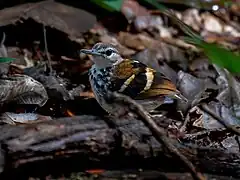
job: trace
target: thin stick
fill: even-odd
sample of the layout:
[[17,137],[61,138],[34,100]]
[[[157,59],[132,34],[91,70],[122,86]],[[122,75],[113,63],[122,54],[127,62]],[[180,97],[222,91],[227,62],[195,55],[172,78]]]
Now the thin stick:
[[201,105],[201,109],[208,113],[210,115],[218,121],[224,126],[228,129],[232,131],[234,133],[238,135],[240,135],[240,131],[235,127],[226,123],[222,118],[213,111],[212,111],[205,103]]
[[2,57],[8,57],[8,53],[6,48],[4,44],[6,39],[6,35],[4,31],[3,33],[3,37],[0,44],[0,49],[1,53],[0,54],[2,54]]
[[179,130],[180,132],[184,132],[186,129],[187,124],[190,120],[190,116],[188,114],[189,114],[188,112],[186,116],[184,122]]
[[194,166],[184,155],[180,153],[176,147],[171,143],[169,138],[166,135],[166,134],[165,130],[157,125],[153,120],[148,112],[146,112],[144,108],[138,103],[129,97],[115,92],[113,93],[111,93],[110,98],[113,98],[115,102],[116,101],[123,103],[129,106],[129,109],[137,113],[137,115],[139,115],[143,122],[150,130],[155,138],[168,149],[168,150],[182,161],[190,171],[194,179],[200,180],[204,180],[206,179],[199,171],[198,173],[196,169]]
[[44,39],[45,53],[47,57],[49,72],[50,70],[50,75],[52,73],[51,58],[49,55],[48,50],[47,40],[46,31],[45,25],[43,25],[43,31]]

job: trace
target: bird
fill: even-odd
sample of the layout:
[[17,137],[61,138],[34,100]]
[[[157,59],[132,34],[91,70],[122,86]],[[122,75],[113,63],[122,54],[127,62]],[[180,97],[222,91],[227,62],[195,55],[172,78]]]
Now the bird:
[[96,100],[104,110],[110,114],[113,114],[119,111],[120,106],[115,106],[109,103],[106,99],[109,92],[116,92],[128,96],[136,101],[141,104],[146,111],[150,112],[154,110],[158,107],[163,104],[166,99],[180,99],[187,103],[187,100],[176,87],[176,86],[171,80],[161,73],[141,62],[133,59],[123,58],[115,46],[111,44],[98,42],[90,49],[81,49],[80,52],[92,56],[93,64],[89,71],[89,78],[90,84]]

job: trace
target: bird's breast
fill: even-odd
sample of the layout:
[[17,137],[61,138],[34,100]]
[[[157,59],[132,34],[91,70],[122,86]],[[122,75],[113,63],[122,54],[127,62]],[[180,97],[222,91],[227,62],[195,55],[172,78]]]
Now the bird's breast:
[[111,88],[112,86],[111,81],[111,77],[110,73],[111,73],[109,69],[97,69],[97,68],[93,66],[90,70],[89,73],[89,77],[91,85],[95,94],[97,93],[97,94],[101,96],[106,94]]

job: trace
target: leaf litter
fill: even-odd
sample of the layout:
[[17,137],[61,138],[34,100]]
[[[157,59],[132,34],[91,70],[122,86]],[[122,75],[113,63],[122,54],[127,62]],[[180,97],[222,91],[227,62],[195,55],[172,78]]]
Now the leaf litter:
[[[51,1],[25,4],[4,9],[0,11],[1,28],[6,34],[6,41],[1,43],[0,52],[2,57],[13,57],[17,59],[13,62],[1,65],[1,72],[4,76],[0,80],[2,90],[0,98],[3,108],[7,103],[24,104],[38,104],[38,110],[33,112],[26,118],[28,114],[3,111],[1,117],[3,123],[14,124],[28,122],[47,117],[58,117],[80,115],[90,113],[87,107],[80,106],[76,109],[76,104],[80,101],[84,103],[94,100],[88,80],[87,71],[92,64],[89,56],[80,56],[77,51],[81,48],[89,48],[98,41],[114,44],[123,56],[129,58],[135,58],[161,72],[175,82],[179,89],[190,101],[186,104],[177,102],[169,107],[159,107],[154,113],[154,117],[163,116],[169,119],[168,125],[169,129],[173,128],[184,134],[178,139],[183,142],[196,144],[202,147],[213,147],[228,151],[237,152],[238,143],[233,132],[229,133],[228,128],[202,107],[204,103],[214,114],[225,122],[228,126],[239,127],[240,93],[239,95],[240,82],[236,74],[232,75],[226,70],[220,69],[217,65],[213,65],[205,55],[197,47],[184,41],[182,31],[167,17],[159,11],[147,8],[135,1],[124,1],[121,10],[123,17],[118,18],[126,18],[127,24],[116,32],[112,32],[100,22],[105,21],[96,14],[89,13],[79,8],[74,8],[67,5]],[[207,42],[212,42],[239,53],[240,41],[239,22],[235,20],[240,18],[236,7],[234,6],[228,11],[219,10],[219,13],[225,13],[227,20],[220,18],[218,12],[202,11],[196,8],[184,8],[184,10],[173,10],[174,14],[185,23],[193,28]],[[50,73],[46,61],[47,56],[44,47],[42,28],[43,24],[47,29],[48,37],[53,36],[48,39],[49,53],[51,57],[51,62],[54,72]],[[31,27],[38,29],[30,41],[37,40],[38,48],[33,47],[33,43],[26,42],[18,36],[26,36],[24,29]],[[59,43],[63,44],[63,51],[56,50]],[[100,115],[103,111],[96,109],[96,114]],[[90,105],[98,106],[97,102]],[[171,114],[172,109],[177,112]],[[10,27],[15,29],[10,31]],[[12,47],[13,52],[9,51]],[[8,51],[6,55],[5,49]],[[226,56],[226,64],[228,59]]]

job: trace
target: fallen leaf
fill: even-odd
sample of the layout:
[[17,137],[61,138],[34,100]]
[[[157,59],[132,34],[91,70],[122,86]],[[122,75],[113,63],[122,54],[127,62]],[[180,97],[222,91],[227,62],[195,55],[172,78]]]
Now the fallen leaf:
[[76,40],[76,37],[81,36],[81,34],[87,31],[95,25],[96,21],[96,17],[92,14],[83,10],[79,9],[60,3],[52,1],[42,1],[44,2],[33,3],[29,3],[16,6],[4,9],[0,11],[0,21],[2,26],[7,25],[14,23],[20,22],[24,19],[26,20],[30,18],[37,22],[46,25],[44,26],[49,26],[65,33],[69,35],[72,40]]

